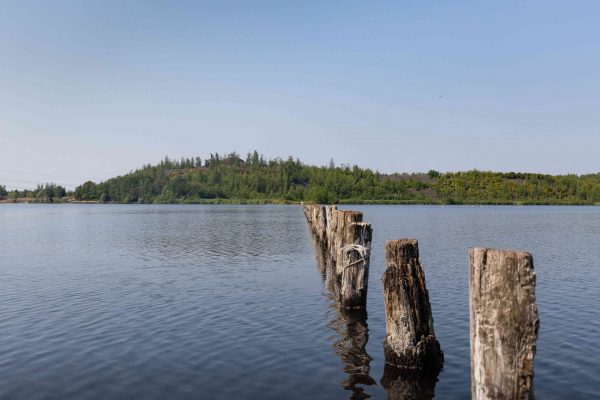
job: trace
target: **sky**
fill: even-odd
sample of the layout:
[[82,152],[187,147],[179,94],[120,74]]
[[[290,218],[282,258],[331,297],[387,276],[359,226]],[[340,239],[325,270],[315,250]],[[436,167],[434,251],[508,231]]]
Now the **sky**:
[[32,187],[41,182],[54,182],[72,188],[89,179],[97,182],[170,157],[208,157],[210,153],[248,152],[255,149],[269,158],[294,156],[309,164],[326,165],[332,157],[337,164],[355,164],[384,172],[484,170],[553,173],[600,173],[600,3],[576,1],[227,1],[10,1],[3,0],[0,16],[0,184],[12,188]]

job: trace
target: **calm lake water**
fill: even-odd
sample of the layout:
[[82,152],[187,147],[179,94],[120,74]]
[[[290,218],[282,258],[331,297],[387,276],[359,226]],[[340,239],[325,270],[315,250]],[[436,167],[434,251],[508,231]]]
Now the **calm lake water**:
[[447,359],[434,391],[439,399],[469,399],[468,247],[479,246],[525,249],[533,253],[537,275],[537,297],[541,324],[535,366],[535,395],[541,399],[591,399],[600,397],[600,207],[485,207],[365,206],[341,207],[361,210],[374,228],[367,319],[357,321],[339,312],[315,263],[309,230],[299,206],[0,205],[0,399],[308,399],[387,398],[382,384],[385,325],[381,280],[384,267],[383,251],[385,240],[409,237],[418,238],[434,315],[436,334]]

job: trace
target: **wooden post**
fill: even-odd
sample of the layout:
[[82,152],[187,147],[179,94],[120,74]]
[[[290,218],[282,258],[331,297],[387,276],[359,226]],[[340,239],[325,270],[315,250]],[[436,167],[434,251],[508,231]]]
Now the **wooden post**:
[[333,264],[337,264],[337,260],[341,257],[340,251],[345,245],[354,243],[353,232],[350,231],[350,225],[353,223],[362,222],[363,212],[339,210],[336,209],[331,211],[331,221],[328,220],[327,229],[327,233],[328,245]]
[[533,385],[533,366],[539,322],[535,298],[536,277],[532,257],[529,253],[516,251],[475,248],[469,251],[470,262],[469,289],[471,360],[471,385],[472,399],[482,400],[489,399],[515,399],[522,400],[534,398]]
[[347,236],[344,242],[349,243],[340,249],[340,259],[336,266],[337,276],[340,286],[340,301],[343,307],[348,308],[366,308],[369,269],[370,261],[370,251],[372,236],[372,229],[370,224],[362,222],[350,224],[347,230]]
[[[326,219],[327,223],[326,230],[326,239],[328,248],[330,252],[334,246],[335,237],[335,233],[337,226],[337,221],[338,211],[339,211],[335,205],[331,206],[326,206]],[[335,256],[330,255],[331,260],[332,262]]]
[[325,206],[318,206],[316,207],[314,227],[317,239],[322,242],[326,240],[326,228],[327,224],[326,217],[326,211]]
[[338,210],[336,206],[302,205],[303,209],[314,236],[325,249],[327,260],[317,260],[319,265],[331,266],[331,277],[330,281],[334,283],[342,306],[346,308],[362,308],[366,307],[370,253],[372,233],[371,225],[362,222],[363,214],[357,211],[346,211]]
[[386,243],[385,252],[387,268],[383,275],[383,283],[386,318],[386,336],[384,344],[385,362],[400,369],[426,373],[432,373],[439,372],[443,364],[443,354],[435,337],[432,314],[422,266],[419,259],[418,242],[414,239],[393,240]]
[[315,205],[306,205],[302,205],[303,210],[312,232],[317,239],[324,244],[326,244],[327,227],[326,208],[329,206]]

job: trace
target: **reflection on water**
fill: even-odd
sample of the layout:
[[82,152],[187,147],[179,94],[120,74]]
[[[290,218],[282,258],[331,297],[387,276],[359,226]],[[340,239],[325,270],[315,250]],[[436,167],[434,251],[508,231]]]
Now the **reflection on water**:
[[339,357],[344,365],[343,371],[348,374],[348,378],[341,383],[344,389],[353,391],[351,399],[362,399],[371,397],[358,385],[373,385],[377,382],[369,375],[371,358],[365,350],[368,340],[368,334],[367,315],[365,310],[347,310],[332,302],[332,307],[336,307],[336,318],[329,323],[329,326],[337,332],[340,337],[333,345],[334,351]]
[[319,243],[315,236],[311,234],[316,263],[319,272],[326,285],[331,303],[330,306],[333,311],[334,317],[327,325],[340,336],[333,344],[334,351],[344,365],[343,370],[348,376],[341,384],[343,388],[353,392],[349,399],[365,399],[371,397],[360,385],[375,385],[376,381],[369,375],[371,358],[366,351],[366,347],[368,340],[367,310],[353,309],[349,310],[341,306],[339,299],[339,286],[328,257],[326,248]]
[[312,244],[313,246],[313,251],[317,267],[323,281],[327,280],[328,276],[327,272],[330,261],[327,255],[327,251],[326,247],[317,240],[316,236],[311,233]]
[[398,369],[390,365],[386,364],[384,367],[384,374],[381,380],[381,385],[385,388],[389,400],[429,400],[434,398],[435,394],[435,385],[437,381],[437,373],[432,375],[423,373],[413,374]]
[[[375,399],[433,395],[432,385],[383,375],[385,324],[381,277],[385,264],[383,248],[386,240],[412,236],[419,239],[435,321],[436,337],[444,346],[445,366],[435,386],[436,399],[470,399],[468,284],[468,247],[521,248],[533,252],[539,277],[536,292],[540,317],[546,322],[541,326],[535,362],[535,389],[538,399],[597,399],[600,385],[600,348],[597,344],[600,327],[600,245],[600,207],[508,207],[348,206],[363,212],[374,228],[367,307],[368,319],[351,317],[338,311],[333,283],[328,280],[326,264],[317,274],[308,229],[301,209],[296,206],[120,205],[0,205],[0,399],[31,400],[209,399],[320,400],[370,396]],[[377,383],[369,386],[359,382],[370,375]]]

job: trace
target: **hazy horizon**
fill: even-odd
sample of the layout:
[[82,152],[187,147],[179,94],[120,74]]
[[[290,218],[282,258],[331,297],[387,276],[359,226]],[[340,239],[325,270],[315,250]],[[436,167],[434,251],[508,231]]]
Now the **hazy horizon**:
[[41,182],[55,182],[71,189],[87,180],[98,182],[164,159],[237,152],[242,156],[256,149],[268,158],[293,156],[308,164],[326,165],[332,157],[337,164],[355,164],[385,173],[407,172],[483,170],[565,174],[599,173],[600,81],[597,72],[600,61],[600,27],[596,21],[600,5],[594,2],[536,2],[401,4],[386,1],[370,4],[360,2],[322,3],[239,2],[156,4],[108,1],[99,3],[6,1],[0,19],[0,97],[0,184],[12,188],[30,188]]

